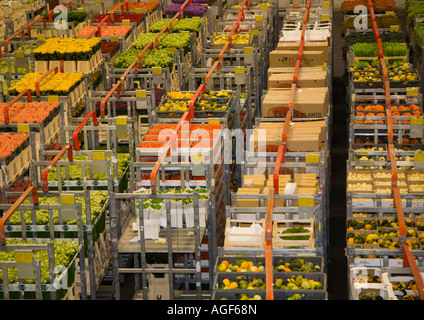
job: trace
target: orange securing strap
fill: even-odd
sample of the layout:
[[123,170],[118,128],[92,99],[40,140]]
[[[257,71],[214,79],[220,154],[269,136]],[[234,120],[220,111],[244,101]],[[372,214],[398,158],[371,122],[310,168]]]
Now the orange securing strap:
[[43,20],[43,26],[46,27],[47,23],[46,24],[47,20],[45,16],[40,16],[35,19],[35,20],[28,24],[27,28],[28,32],[28,36],[31,37],[31,29],[32,25],[33,25],[37,22],[41,20]]
[[5,224],[13,213],[14,213],[27,197],[30,193],[32,194],[33,204],[38,204],[38,195],[36,187],[31,185],[24,192],[0,219],[0,245],[5,245],[6,243],[6,235],[4,229]]
[[79,133],[89,120],[91,118],[92,118],[94,127],[95,126],[99,125],[98,124],[96,113],[93,109],[93,111],[90,111],[77,128],[73,133],[74,149],[78,151],[79,149],[80,151],[80,146],[78,138],[78,135]]
[[279,194],[279,174],[282,161],[283,161],[285,149],[284,144],[283,144],[278,147],[277,158],[275,164],[273,175],[273,185],[275,194]]
[[184,14],[184,10],[185,6],[192,3],[192,0],[187,0],[181,5],[180,10],[181,13],[183,17]]
[[273,289],[273,272],[272,249],[272,230],[273,212],[275,201],[275,196],[274,192],[270,187],[268,194],[268,199],[266,220],[265,231],[265,263],[266,283],[265,282],[266,289],[266,300],[274,300]]
[[111,23],[111,16],[107,16],[105,17],[101,20],[97,26],[97,36],[100,37],[101,37],[101,25],[106,22],[109,27]]
[[220,61],[216,61],[209,71],[205,78],[205,82],[208,83],[209,83],[210,79],[210,77],[215,70],[218,72],[220,71],[221,63]]
[[406,227],[405,222],[402,205],[400,193],[398,187],[392,187],[392,191],[394,200],[394,204],[396,208],[399,226],[399,233],[400,237],[405,237],[406,233]]
[[129,73],[132,69],[134,67],[137,65],[137,62],[132,62],[130,65],[125,71],[120,78],[120,82],[124,84],[125,78]]
[[[21,35],[22,42],[23,41],[25,41],[25,31],[22,29],[21,29],[17,31],[11,36],[5,40],[3,45],[4,47],[4,52],[7,53],[8,53],[8,42],[13,39],[19,35]],[[0,58],[2,57],[1,54],[1,49],[0,52]]]
[[[206,88],[205,84],[201,84],[196,91],[193,97],[189,103],[189,109],[190,107],[189,114],[190,118],[194,118],[194,105],[199,96],[199,95],[204,93]],[[183,119],[180,120],[180,125],[182,124],[181,122]]]
[[169,30],[168,26],[165,27],[156,35],[155,40],[155,48],[158,49],[159,47],[159,40],[160,36],[166,32],[170,31]]
[[142,64],[141,62],[143,54],[148,50],[146,49],[153,49],[153,44],[154,46],[153,42],[151,42],[147,44],[138,55],[138,68],[142,68]]
[[[106,95],[103,99],[100,104],[100,117],[103,118],[104,118],[105,114],[106,103],[115,91],[116,91],[117,95],[117,97],[120,97],[121,83],[118,82],[118,83],[113,86],[112,88]],[[77,150],[79,150],[78,148]]]
[[170,20],[169,25],[169,29],[172,30],[172,26],[174,21],[177,19],[178,19],[178,20],[182,18],[182,16],[183,16],[181,12],[177,12],[174,17]]
[[43,171],[42,174],[42,187],[43,191],[47,192],[48,190],[48,180],[47,182],[48,177],[48,173],[50,170],[57,162],[67,151],[68,155],[68,159],[69,161],[73,161],[73,157],[72,146],[71,144],[66,144],[59,152],[54,158]]
[[27,100],[28,102],[32,102],[32,98],[31,89],[25,89],[15,97],[9,102],[8,102],[4,108],[4,123],[6,123],[6,124],[10,122],[9,112],[9,108],[15,103],[22,97],[26,94],[27,96]]
[[45,79],[50,73],[55,72],[56,75],[59,71],[59,69],[56,65],[56,67],[52,68],[42,75],[35,83],[36,95],[39,96],[40,96],[40,90],[39,88],[41,81]]
[[411,269],[413,277],[415,281],[418,296],[419,296],[421,300],[424,300],[424,284],[419,270],[416,263],[415,258],[412,252],[410,247],[406,244],[402,244],[401,247],[402,247],[403,255],[403,265],[404,267],[408,267]]
[[226,50],[228,54],[229,53],[230,53],[231,46],[231,42],[229,40],[224,46],[219,55],[219,61],[221,61],[222,63],[223,58],[223,54],[224,54]]
[[114,12],[118,10],[121,6],[122,10],[122,14],[126,13],[125,12],[125,6],[126,4],[122,2],[123,3],[119,3],[116,7],[110,9],[110,18],[112,23],[115,22],[114,17]]

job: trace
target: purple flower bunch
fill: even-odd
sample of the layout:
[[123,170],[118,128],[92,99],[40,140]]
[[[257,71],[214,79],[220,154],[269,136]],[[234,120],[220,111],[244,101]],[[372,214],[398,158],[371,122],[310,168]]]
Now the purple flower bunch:
[[[200,3],[193,3],[186,5],[184,8],[184,13],[185,15],[202,17],[207,11],[208,7]],[[175,14],[179,12],[182,5],[178,3],[174,3],[169,5],[165,8],[165,14]],[[177,0],[175,1],[179,1],[181,0]]]

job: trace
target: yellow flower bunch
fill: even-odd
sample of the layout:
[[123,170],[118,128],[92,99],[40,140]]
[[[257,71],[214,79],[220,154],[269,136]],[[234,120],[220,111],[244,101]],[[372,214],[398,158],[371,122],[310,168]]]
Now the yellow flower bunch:
[[[39,87],[41,92],[47,92],[61,94],[69,92],[71,88],[83,80],[84,74],[79,72],[75,73],[63,73],[59,72],[56,74],[52,73],[42,80]],[[39,73],[27,73],[23,78],[8,89],[9,93],[14,94],[18,94],[28,88],[35,93],[35,84],[38,79],[40,79],[43,74]]]
[[101,38],[92,38],[88,39],[80,38],[49,38],[41,45],[34,50],[34,55],[65,54],[71,54],[88,53],[94,50],[98,46],[100,46]]
[[[35,90],[35,83],[42,75],[41,73],[37,73],[33,72],[35,73],[27,73],[22,79],[18,81],[7,90],[10,92],[15,92],[19,93],[29,88],[30,90],[34,92]],[[44,79],[48,81],[48,79],[50,75]]]
[[80,82],[83,79],[84,75],[83,73],[62,73],[58,72],[60,73],[55,74],[47,81],[43,81],[40,85],[40,91],[61,92],[68,92],[75,84]]

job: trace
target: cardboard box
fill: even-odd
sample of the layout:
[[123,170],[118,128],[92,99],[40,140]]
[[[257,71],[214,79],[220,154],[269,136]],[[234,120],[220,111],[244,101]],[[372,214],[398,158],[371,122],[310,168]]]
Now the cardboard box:
[[[329,62],[328,61],[329,46],[328,41],[305,41],[304,44],[303,48],[304,52],[307,51],[322,51],[322,57],[325,62]],[[279,42],[277,45],[276,50],[280,50],[285,51],[289,50],[297,52],[299,51],[300,42],[291,42],[285,41],[283,42]]]
[[[298,56],[298,52],[294,50],[272,50],[269,55],[269,60],[270,62],[269,67],[291,67],[295,66]],[[303,67],[311,67],[322,66],[327,61],[324,58],[325,54],[323,50],[318,50],[314,51],[303,51],[301,63]]]
[[[291,175],[281,174],[283,175],[279,175],[279,185],[281,188],[284,184],[285,185],[291,181]],[[266,186],[270,186],[272,187],[274,183],[274,179],[273,177],[269,177],[266,181],[265,187]]]
[[302,135],[295,135],[287,139],[287,148],[289,152],[318,152],[321,150],[322,144],[321,140],[319,139],[317,135],[313,135],[311,134],[309,135],[306,134]]
[[[265,184],[264,188],[271,187],[273,188],[274,186],[274,181],[272,180],[266,180],[266,184]],[[289,181],[287,180],[279,180],[279,186],[280,188],[284,188]]]
[[[286,201],[287,200],[281,199],[275,199],[274,202],[274,206],[277,207],[285,207]],[[268,194],[269,190],[274,188],[272,187],[264,187],[262,194]],[[279,194],[284,194],[284,187],[280,187],[279,190]],[[268,200],[265,200],[265,202],[264,206],[267,207],[268,203]]]
[[265,175],[243,175],[243,185],[242,183],[243,188],[255,188],[260,189],[260,191],[261,193],[265,185]]
[[[298,88],[319,87],[323,87],[327,86],[327,72],[322,72],[299,73],[296,85]],[[293,73],[272,73],[268,78],[268,88],[291,88],[293,81]]]
[[298,187],[297,190],[296,194],[303,195],[313,195],[318,193],[318,188],[316,187]]
[[[268,78],[273,74],[282,74],[286,73],[293,74],[295,69],[295,67],[275,67],[273,68],[268,68],[267,72],[267,76]],[[320,66],[318,67],[305,67],[301,66],[299,70],[299,73],[309,73],[320,72],[325,71],[322,69],[324,68]]]
[[[326,130],[325,121],[311,121],[306,123],[298,122],[294,122],[290,125],[287,136],[287,146],[289,151],[298,152],[319,152],[325,144]],[[283,127],[278,124],[272,126],[266,123],[261,123],[258,127],[254,129],[249,141],[249,147],[251,151],[263,151],[264,148],[267,152],[276,152],[278,148],[282,143]]]
[[[236,207],[245,207],[243,208],[259,207],[260,205],[260,200],[258,199],[236,199]],[[262,189],[258,188],[239,188],[236,194],[260,194]]]
[[[293,117],[299,118],[303,117],[314,118],[322,118],[328,115],[329,95],[327,86],[321,88],[308,88],[296,89],[293,101]],[[262,104],[262,117],[285,117],[289,109],[289,103],[291,100],[291,89],[281,88],[271,88],[265,95]]]
[[294,176],[294,180],[300,179],[304,180],[307,179],[312,180],[316,180],[317,178],[316,173],[295,173]]
[[318,188],[318,180],[311,180],[301,179],[297,179],[295,180],[294,180],[298,186],[302,188],[303,187]]

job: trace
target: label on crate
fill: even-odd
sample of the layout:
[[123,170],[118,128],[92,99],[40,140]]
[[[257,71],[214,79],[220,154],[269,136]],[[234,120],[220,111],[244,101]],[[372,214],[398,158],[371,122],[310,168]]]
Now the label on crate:
[[116,117],[116,138],[119,139],[128,139],[129,137],[127,126],[127,116],[120,116]]
[[135,13],[138,14],[143,14],[143,9],[141,8],[135,8]]
[[128,19],[122,19],[122,25],[125,26],[130,26],[130,20]]
[[418,151],[414,153],[415,166],[415,170],[423,170],[424,168],[424,153],[420,151]]
[[269,8],[269,4],[265,3],[261,3],[260,5],[260,9],[263,10],[267,10]]
[[163,80],[162,72],[162,68],[160,67],[152,67],[152,76],[153,84],[162,84]]
[[411,116],[410,121],[410,137],[414,139],[419,139],[424,137],[423,122],[423,117],[421,116]]
[[325,8],[329,8],[330,6],[330,2],[328,1],[323,1],[322,3],[322,7]]
[[410,121],[411,125],[412,124],[422,125],[423,123],[423,116],[411,116]]
[[15,54],[15,58],[24,58],[24,52],[19,50],[20,51],[15,51],[14,54]]
[[32,258],[32,251],[16,250],[15,257],[15,261],[18,263],[32,263],[33,259]]
[[386,16],[394,16],[394,11],[386,11]]
[[152,67],[152,73],[155,74],[161,74],[162,72],[162,68],[160,67]]
[[136,90],[136,97],[137,99],[136,104],[136,108],[139,109],[146,109],[147,107],[147,94],[146,90]]
[[34,271],[32,263],[33,261],[32,251],[28,250],[16,250],[15,255],[15,257],[17,265],[17,275],[18,279],[33,279],[34,277]]
[[48,102],[59,102],[59,96],[57,95],[48,95]]
[[85,9],[83,8],[77,8],[77,12],[85,12]]
[[93,173],[96,174],[107,174],[106,163],[105,153],[102,151],[96,151],[92,153],[93,167]]
[[424,152],[423,152],[417,151],[419,152],[415,152],[414,157],[415,161],[418,162],[424,162]]
[[322,15],[321,17],[321,21],[329,21],[330,19],[329,15]]
[[299,197],[298,199],[299,207],[313,207],[314,205],[314,198],[312,197]]
[[15,51],[15,66],[18,68],[24,68],[26,67],[26,63],[23,51]]
[[417,96],[419,92],[419,88],[417,87],[407,87],[407,96]]
[[65,220],[69,220],[76,219],[76,213],[75,198],[74,194],[61,194],[60,197],[61,205],[62,209],[60,210],[60,214],[63,219]]
[[257,29],[253,29],[251,32],[253,36],[258,36],[259,34],[259,30]]
[[119,36],[115,35],[111,35],[110,37],[110,41],[113,42],[119,42]]
[[241,85],[245,84],[246,81],[245,68],[244,66],[237,66],[239,67],[235,67],[235,84],[237,85]]
[[319,163],[320,158],[318,154],[307,154],[306,157],[306,162],[309,163]]
[[136,90],[136,98],[140,98],[143,99],[147,98],[147,91],[145,90]]
[[220,124],[220,120],[218,119],[208,119],[208,124]]
[[248,65],[253,64],[253,47],[245,47],[244,50],[244,63]]
[[263,30],[264,29],[264,25],[263,16],[261,15],[256,15],[255,18],[255,28],[259,30]]
[[399,32],[399,25],[391,25],[390,28],[390,32]]
[[46,39],[46,38],[45,34],[37,34],[37,41],[41,43],[43,43]]
[[29,133],[30,131],[29,124],[27,123],[23,123],[25,124],[18,124],[18,125],[17,129],[18,133]]

